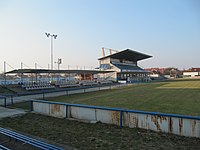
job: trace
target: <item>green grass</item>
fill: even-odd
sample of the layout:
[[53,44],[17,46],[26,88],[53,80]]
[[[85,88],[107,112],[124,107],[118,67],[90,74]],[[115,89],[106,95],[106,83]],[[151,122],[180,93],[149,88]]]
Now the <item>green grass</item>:
[[[47,100],[61,102],[73,103],[90,105],[110,107],[119,108],[140,110],[166,113],[170,113],[187,115],[200,116],[200,79],[190,80],[185,80],[175,80],[163,82],[150,83],[144,84],[134,85],[117,89],[108,90],[79,94],[72,95],[66,96],[62,96],[47,98]],[[26,102],[21,104],[15,104],[16,107],[28,108],[29,105]]]
[[67,96],[60,96],[56,97],[48,98],[48,100],[55,101],[81,104],[101,106],[120,108],[131,109],[159,112],[180,114],[189,115],[200,116],[200,80],[174,80],[176,81],[171,81],[154,83],[135,85],[118,89],[108,90],[89,93],[79,94]]

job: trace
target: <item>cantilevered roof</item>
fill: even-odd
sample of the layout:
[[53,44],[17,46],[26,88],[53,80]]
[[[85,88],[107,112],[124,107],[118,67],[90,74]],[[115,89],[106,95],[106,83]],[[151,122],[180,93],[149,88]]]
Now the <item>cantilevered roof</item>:
[[105,73],[114,72],[112,71],[107,71],[91,70],[56,70],[40,69],[16,69],[18,70],[14,70],[7,72],[6,73],[6,74],[10,74],[25,73],[36,73],[34,74],[41,73],[70,73],[85,74],[94,74],[101,73]]
[[133,50],[127,49],[122,51],[106,56],[98,59],[101,60],[109,57],[111,58],[118,59],[122,59],[130,61],[137,61],[145,59],[152,57],[152,56],[138,52]]

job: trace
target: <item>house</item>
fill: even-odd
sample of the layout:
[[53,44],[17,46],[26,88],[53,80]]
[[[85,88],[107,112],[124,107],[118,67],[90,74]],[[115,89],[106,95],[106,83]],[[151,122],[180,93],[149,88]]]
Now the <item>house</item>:
[[184,70],[183,73],[183,77],[199,78],[198,77],[200,78],[200,68],[191,68],[187,70]]
[[166,68],[145,68],[145,70],[150,72],[150,77],[153,77],[157,78],[161,76],[163,76],[165,69]]

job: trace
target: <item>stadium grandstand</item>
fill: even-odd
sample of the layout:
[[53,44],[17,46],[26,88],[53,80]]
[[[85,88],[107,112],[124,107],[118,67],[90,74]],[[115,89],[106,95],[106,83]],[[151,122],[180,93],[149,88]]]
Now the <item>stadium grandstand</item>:
[[113,72],[114,71],[109,71],[89,70],[58,70],[38,69],[16,69],[18,70],[14,70],[4,73],[7,74],[15,74],[20,77],[18,83],[16,84],[21,85],[22,89],[26,90],[27,91],[39,90],[46,89],[46,90],[51,89],[66,88],[73,87],[88,86],[92,86],[102,84],[112,84],[113,82],[103,78],[99,78],[98,75],[99,73],[102,74]]
[[[149,73],[151,72],[145,70],[138,66],[138,61],[152,57],[152,56],[148,55],[128,49],[120,51],[110,49],[110,55],[105,56],[105,52],[103,47],[103,57],[99,58],[100,66],[94,70],[63,70],[41,69],[18,69],[7,72],[4,74],[4,78],[1,82],[6,85],[10,84],[9,80],[7,75],[14,75],[14,77],[17,77],[17,83],[23,89],[27,91],[47,89],[52,90],[60,88],[78,87],[83,86],[95,86],[101,84],[111,84],[114,82],[132,83],[135,82],[144,82],[149,80]],[[114,51],[116,53],[111,53]],[[16,84],[16,82],[12,83]]]
[[[105,56],[105,48],[102,48],[102,51],[103,57],[99,58],[99,62],[100,64],[99,69],[102,71],[114,71],[112,72],[103,74],[100,76],[105,76],[103,77],[108,78],[111,80],[121,82],[130,82],[128,83],[137,82],[144,82],[149,80],[149,74],[150,72],[145,70],[138,66],[138,61],[146,59],[151,57],[153,56],[148,55],[132,50],[128,49],[120,51],[109,49],[110,53],[109,55]],[[114,51],[116,53],[111,53]]]

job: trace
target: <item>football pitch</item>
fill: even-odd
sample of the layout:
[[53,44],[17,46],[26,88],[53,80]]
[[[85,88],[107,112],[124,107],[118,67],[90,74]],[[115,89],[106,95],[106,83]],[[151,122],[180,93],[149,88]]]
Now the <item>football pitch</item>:
[[200,116],[200,79],[182,79],[180,80],[171,80],[163,82],[148,83],[144,84],[130,85],[130,86],[117,89],[107,90],[87,93],[71,95],[67,96],[62,96],[47,98],[47,100],[61,102],[81,104],[118,108],[130,109],[147,111],[156,112],[167,113],[180,114],[185,115]]

